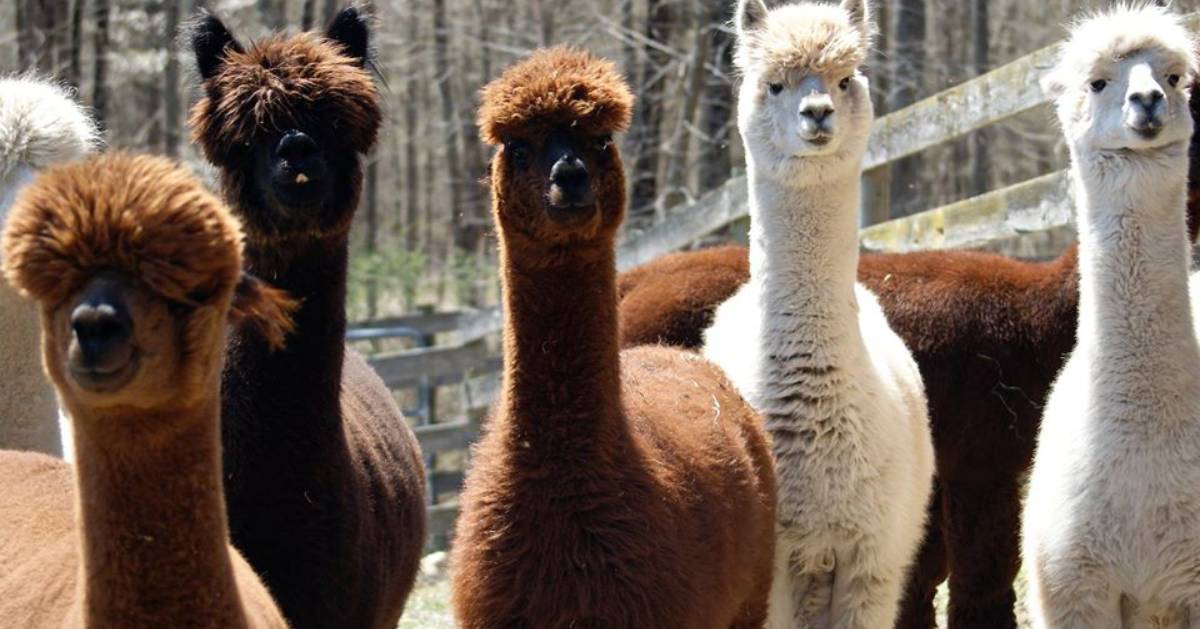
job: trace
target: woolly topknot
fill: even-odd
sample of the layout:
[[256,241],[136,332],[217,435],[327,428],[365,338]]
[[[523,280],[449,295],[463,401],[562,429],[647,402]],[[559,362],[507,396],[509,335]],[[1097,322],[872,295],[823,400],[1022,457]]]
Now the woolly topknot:
[[543,134],[554,126],[571,125],[587,134],[600,135],[623,131],[629,126],[634,98],[625,81],[612,62],[592,55],[584,50],[561,46],[536,51],[525,60],[509,68],[499,77],[483,88],[478,116],[481,139],[487,144],[497,145],[516,135],[526,136]]
[[239,224],[226,207],[184,168],[165,158],[113,153],[47,169],[19,194],[3,234],[4,275],[20,292],[45,304],[57,304],[71,295],[99,271],[110,270],[126,274],[166,299],[183,304],[201,305],[235,288],[241,274],[242,233]]
[[23,167],[32,170],[39,170],[56,163],[70,160],[92,151],[99,143],[99,135],[95,124],[77,103],[69,89],[33,76],[0,78],[0,183],[10,184],[16,170]]
[[856,24],[849,10],[836,4],[806,2],[779,6],[757,20],[754,27],[739,32],[734,57],[734,65],[741,73],[756,72],[770,74],[782,77],[795,72],[822,74],[848,74],[865,62],[871,41],[871,23],[866,2],[859,4],[862,22]]
[[233,154],[240,152],[262,132],[279,132],[294,128],[307,129],[331,129],[330,137],[361,153],[367,153],[375,144],[382,119],[380,100],[371,77],[358,60],[346,55],[342,45],[313,33],[302,33],[291,37],[277,36],[251,45],[246,51],[226,49],[223,63],[213,77],[203,82],[205,95],[192,109],[193,140],[199,144],[210,161],[223,162]]
[[1089,76],[1096,64],[1110,62],[1140,51],[1154,51],[1166,54],[1181,60],[1186,64],[1186,71],[1190,78],[1196,76],[1197,64],[1195,53],[1196,40],[1184,25],[1181,17],[1170,10],[1153,2],[1123,2],[1107,10],[1086,14],[1076,20],[1071,28],[1069,37],[1061,48],[1061,61],[1044,83],[1047,90],[1053,92],[1073,81]]

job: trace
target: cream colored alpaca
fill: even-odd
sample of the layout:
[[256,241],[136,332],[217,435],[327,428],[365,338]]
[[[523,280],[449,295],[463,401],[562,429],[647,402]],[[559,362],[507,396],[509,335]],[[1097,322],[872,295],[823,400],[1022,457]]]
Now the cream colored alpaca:
[[[66,90],[48,81],[32,77],[0,78],[0,220],[1,224],[17,192],[39,170],[53,164],[75,158],[89,152],[95,147],[98,137],[94,124]],[[8,286],[0,283],[0,395],[0,448],[34,450],[59,455],[69,453],[69,425],[62,423],[63,443],[60,443],[60,427],[55,422],[58,417],[58,407],[53,387],[46,381],[40,360],[39,325],[36,308],[20,299]]]
[[841,5],[806,3],[783,6],[769,12],[761,0],[741,0],[737,12],[738,43],[735,60],[744,77],[739,97],[739,126],[746,146],[750,196],[750,281],[718,309],[706,336],[705,355],[724,367],[737,387],[763,414],[773,438],[778,478],[776,567],[770,605],[769,627],[887,629],[893,624],[907,571],[921,539],[934,466],[924,391],[916,365],[900,338],[890,329],[874,296],[855,282],[861,164],[873,118],[867,79],[858,71],[869,45],[870,17],[865,1],[845,0]]
[[1092,629],[1200,627],[1200,355],[1188,296],[1188,245],[1184,229],[1189,140],[1193,129],[1186,89],[1195,73],[1194,41],[1176,16],[1157,6],[1123,6],[1080,22],[1072,31],[1059,63],[1043,84],[1057,98],[1057,111],[1071,154],[1079,236],[1080,297],[1078,342],[1047,400],[1024,516],[1024,556],[1030,578],[1030,608],[1035,627]]

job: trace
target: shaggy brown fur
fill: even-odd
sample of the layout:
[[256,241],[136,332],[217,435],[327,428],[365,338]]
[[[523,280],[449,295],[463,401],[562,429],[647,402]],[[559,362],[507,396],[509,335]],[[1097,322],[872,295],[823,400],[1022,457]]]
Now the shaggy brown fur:
[[[614,239],[626,205],[620,156],[607,137],[627,125],[632,97],[612,65],[579,51],[561,48],[536,53],[484,89],[480,120],[486,139],[505,144],[494,160],[491,179],[495,216],[500,232],[506,321],[504,388],[466,483],[451,564],[454,608],[463,629],[523,627],[616,629],[761,627],[765,617],[773,548],[774,479],[768,444],[760,420],[716,367],[691,354],[657,347],[618,352]],[[547,194],[551,167],[576,158],[583,162],[596,203],[577,207],[578,216],[555,219]],[[606,124],[573,126],[573,112],[608,111]],[[495,120],[526,122],[496,133]],[[543,92],[521,88],[537,84]]]
[[[425,534],[424,473],[416,440],[387,388],[359,355],[345,347],[345,299],[349,230],[362,186],[361,156],[373,147],[381,119],[379,98],[364,65],[368,36],[365,20],[353,8],[342,12],[323,36],[312,33],[272,38],[243,48],[214,16],[204,17],[193,30],[192,40],[203,81],[204,98],[193,108],[193,136],[220,171],[224,192],[247,231],[246,268],[301,299],[296,331],[283,352],[269,352],[269,339],[242,325],[231,333],[223,382],[223,442],[230,524],[233,540],[269,586],[290,622],[297,628],[395,628],[416,576]],[[282,149],[286,136],[306,137],[307,152],[300,155]],[[294,186],[295,168],[311,168],[305,188]]]
[[[0,452],[0,627],[285,627],[285,623],[266,588],[229,542],[220,476],[218,390],[224,332],[239,281],[242,237],[237,221],[194,177],[165,159],[115,154],[48,170],[18,198],[3,238],[6,277],[24,294],[38,301],[42,310],[44,358],[48,372],[73,420],[77,473],[61,461],[30,453]],[[88,299],[89,289],[101,278],[119,278],[121,308],[129,309],[133,353],[130,377],[96,389],[73,374],[80,333],[73,332],[74,310]],[[253,303],[282,297],[271,290],[241,290],[242,317],[270,317],[260,323],[281,335],[291,328],[286,316],[295,302]]]

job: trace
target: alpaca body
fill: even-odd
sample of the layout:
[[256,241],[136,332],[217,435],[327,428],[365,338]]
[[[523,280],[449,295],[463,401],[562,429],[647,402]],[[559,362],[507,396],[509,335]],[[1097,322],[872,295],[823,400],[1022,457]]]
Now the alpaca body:
[[[821,225],[774,225],[771,212],[752,212],[752,279],[715,311],[713,326],[705,333],[704,355],[723,367],[740,392],[766,417],[779,470],[777,514],[777,562],[772,595],[772,627],[793,627],[796,617],[805,617],[816,626],[886,626],[894,616],[906,573],[922,537],[925,509],[930,493],[933,459],[920,375],[902,340],[889,328],[876,297],[852,279],[855,260],[833,260],[858,257],[833,250],[845,247]],[[798,204],[813,196],[802,192],[787,201],[771,198],[797,210],[787,219],[829,215]],[[849,264],[850,279],[835,282],[822,277],[816,268],[845,272]],[[843,182],[845,191],[847,208],[858,199],[851,182]],[[780,234],[787,243],[771,241],[770,234]],[[811,234],[812,240],[792,238],[797,233]],[[829,244],[829,250],[814,251],[821,241]],[[753,252],[763,242],[761,259]],[[771,186],[753,184],[752,192]],[[860,579],[873,585],[861,588]]]
[[259,331],[243,326],[231,331],[222,381],[223,452],[232,539],[273,592],[289,622],[299,629],[344,627],[394,629],[414,584],[425,539],[425,477],[416,439],[387,387],[356,352],[345,347],[348,235],[363,184],[362,157],[375,144],[382,116],[378,94],[365,65],[369,39],[366,17],[350,7],[338,14],[324,34],[279,35],[243,47],[215,16],[204,17],[191,36],[206,96],[192,109],[193,135],[209,160],[219,168],[224,195],[247,226],[246,268],[302,301],[295,315],[297,330],[283,351],[273,352]]
[[789,4],[769,11],[760,0],[742,0],[738,7],[738,48],[734,60],[746,76],[739,93],[739,127],[746,146],[750,218],[750,280],[715,312],[712,326],[705,333],[704,355],[723,367],[737,388],[765,418],[777,467],[776,554],[769,627],[829,627],[871,629],[893,625],[909,566],[920,542],[932,483],[933,458],[924,391],[916,364],[898,336],[890,329],[876,298],[854,281],[858,265],[857,232],[861,163],[873,116],[867,81],[857,69],[865,58],[871,23],[867,4],[853,0],[835,6],[812,3]]
[[[38,170],[89,153],[97,142],[96,127],[66,90],[45,80],[29,78],[0,78],[0,225],[4,219],[19,190],[32,180]],[[0,355],[6,357],[0,366],[0,447],[21,450],[34,450],[57,455],[68,455],[72,449],[69,442],[69,422],[56,423],[58,405],[53,388],[45,379],[40,361],[39,321],[35,308],[22,300],[6,285],[0,286]]]
[[491,168],[494,214],[499,228],[505,315],[503,390],[465,483],[452,558],[453,604],[462,629],[536,627],[540,629],[605,628],[757,629],[764,625],[772,570],[775,476],[762,421],[716,366],[693,354],[663,347],[618,351],[614,238],[625,210],[625,184],[620,158],[610,135],[627,127],[633,97],[611,64],[581,52],[560,48],[536,53],[484,89],[479,121],[484,140],[503,145]]
[[1178,83],[1196,70],[1192,39],[1177,19],[1159,6],[1117,7],[1077,25],[1045,85],[1058,100],[1058,112],[1071,152],[1079,231],[1080,304],[1077,345],[1053,386],[1043,417],[1023,520],[1024,555],[1030,568],[1030,607],[1035,627],[1196,627],[1200,622],[1200,501],[1195,491],[1200,477],[1200,348],[1197,344],[1188,292],[1188,245],[1184,234],[1187,170],[1187,141],[1194,127],[1186,112],[1187,90]]
[[256,325],[278,344],[290,328],[286,313],[295,303],[240,273],[242,233],[237,221],[196,179],[166,159],[112,154],[85,162],[49,169],[19,198],[4,233],[5,275],[20,291],[40,304],[43,361],[74,426],[75,466],[34,453],[0,451],[0,627],[223,628],[285,628],[286,622],[266,588],[229,542],[221,474],[218,386],[227,321],[234,316]]

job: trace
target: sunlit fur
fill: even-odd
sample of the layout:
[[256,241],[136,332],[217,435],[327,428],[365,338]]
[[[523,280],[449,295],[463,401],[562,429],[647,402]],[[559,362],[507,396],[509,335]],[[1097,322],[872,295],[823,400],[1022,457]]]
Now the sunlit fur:
[[[43,78],[28,75],[0,79],[0,224],[17,193],[40,169],[81,156],[93,150],[99,142],[96,126],[75,100],[70,91]],[[0,447],[35,450],[53,454],[70,454],[69,423],[64,420],[57,426],[58,408],[53,387],[45,380],[39,356],[39,324],[35,309],[4,286],[0,286],[0,355],[7,357],[0,364]]]
[[[166,159],[115,154],[45,171],[18,198],[3,237],[6,278],[40,306],[46,369],[71,417],[76,435],[74,467],[38,454],[0,452],[0,606],[0,625],[7,627],[285,627],[284,621],[268,591],[229,542],[221,486],[218,388],[227,319],[232,316],[241,275],[241,229],[227,209],[186,171]],[[72,368],[73,312],[100,278],[113,282],[130,319],[130,357],[123,377],[102,389],[81,381]],[[291,325],[286,316],[296,305],[274,291],[257,291],[257,299],[282,299],[276,304],[242,304],[248,317],[270,316],[261,324],[287,333]]]
[[[875,296],[855,283],[861,164],[873,116],[867,82],[853,63],[867,56],[870,17],[865,3],[849,0],[841,5],[798,4],[767,11],[760,0],[742,0],[737,13],[739,64],[744,77],[739,98],[739,126],[746,146],[751,217],[749,282],[718,308],[705,338],[704,355],[723,367],[743,395],[763,414],[772,437],[779,478],[776,559],[769,627],[834,627],[874,629],[893,625],[907,570],[921,539],[934,469],[924,390],[915,363],[899,337],[889,327]],[[823,125],[810,125],[803,114],[814,98],[834,109]],[[857,54],[848,53],[847,41],[857,42]],[[836,64],[819,53],[831,48]]]
[[[1200,357],[1188,295],[1189,246],[1184,231],[1188,163],[1187,148],[1194,127],[1186,106],[1195,62],[1191,36],[1176,17],[1156,6],[1118,8],[1080,23],[1073,30],[1049,82],[1071,154],[1079,234],[1080,303],[1077,344],[1054,385],[1046,405],[1024,513],[1023,548],[1030,581],[1029,608],[1036,628],[1196,627],[1200,620],[1200,501]],[[1165,101],[1155,135],[1140,134],[1139,116],[1131,115],[1129,98],[1140,90],[1159,90]],[[1100,91],[1091,84],[1099,77],[1109,81]]]
[[[537,52],[486,87],[479,121],[485,140],[503,143],[491,166],[493,213],[499,231],[505,312],[503,386],[496,408],[475,451],[463,493],[451,564],[453,608],[462,629],[525,627],[543,629],[760,629],[764,623],[771,570],[774,478],[767,439],[761,421],[717,367],[693,354],[659,347],[618,352],[614,243],[626,206],[625,178],[617,145],[602,140],[627,126],[633,97],[612,64],[575,49],[557,48]],[[595,203],[567,222],[555,217],[544,193],[551,170],[548,156],[561,155],[544,138],[558,136],[584,164]]]

